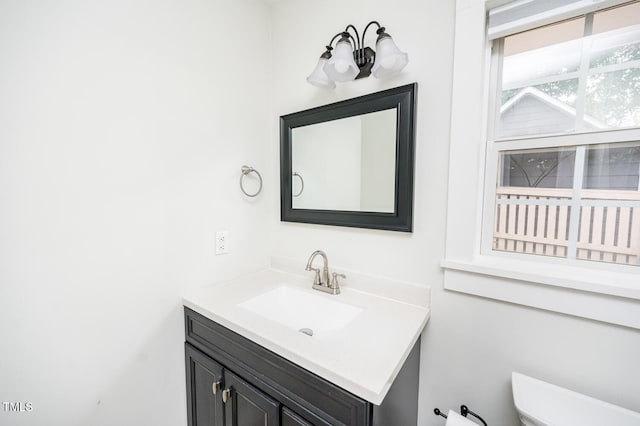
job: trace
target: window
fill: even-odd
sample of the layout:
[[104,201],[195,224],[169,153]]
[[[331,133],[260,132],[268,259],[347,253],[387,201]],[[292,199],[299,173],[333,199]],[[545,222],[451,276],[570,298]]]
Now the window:
[[484,234],[484,252],[506,252],[640,266],[640,1],[591,13],[558,23],[499,38],[493,42],[492,62],[495,92],[494,122],[489,128],[487,171],[496,175],[488,177],[485,194],[485,213],[494,220]]
[[640,329],[640,269],[638,265],[638,187],[640,163],[639,52],[640,3],[621,0],[554,0],[550,1],[456,0],[456,5],[445,257],[442,261],[445,289]]

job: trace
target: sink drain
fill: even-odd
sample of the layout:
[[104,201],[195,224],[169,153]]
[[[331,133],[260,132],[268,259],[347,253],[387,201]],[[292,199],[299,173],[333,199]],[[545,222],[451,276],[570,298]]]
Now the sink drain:
[[302,328],[298,330],[298,331],[309,336],[313,336],[313,330],[309,328]]

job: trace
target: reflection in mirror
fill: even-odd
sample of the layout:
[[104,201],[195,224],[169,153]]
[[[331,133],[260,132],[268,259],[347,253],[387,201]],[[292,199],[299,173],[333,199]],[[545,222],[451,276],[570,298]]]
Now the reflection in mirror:
[[417,84],[415,83],[280,116],[280,157],[281,221],[296,222],[412,232],[413,202],[415,108]]
[[293,209],[307,209],[393,213],[395,204],[396,124],[397,108],[385,110],[296,128],[292,129],[292,166],[296,179],[292,180],[294,197],[292,205]]

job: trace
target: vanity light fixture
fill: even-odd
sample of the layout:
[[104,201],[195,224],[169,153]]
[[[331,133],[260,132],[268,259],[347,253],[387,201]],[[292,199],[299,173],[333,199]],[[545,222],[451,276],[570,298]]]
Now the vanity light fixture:
[[[344,82],[366,77],[372,74],[377,78],[386,78],[399,72],[408,64],[408,55],[398,48],[391,37],[377,21],[371,21],[365,28],[361,39],[356,28],[350,24],[346,27],[344,31],[335,35],[326,47],[326,51],[322,54],[314,70],[306,79],[309,83],[319,87],[335,89],[335,81]],[[376,25],[378,37],[376,41],[376,51],[364,45],[365,35],[371,25]],[[331,44],[340,36],[334,50]],[[351,34],[350,29],[355,33],[355,37]]]

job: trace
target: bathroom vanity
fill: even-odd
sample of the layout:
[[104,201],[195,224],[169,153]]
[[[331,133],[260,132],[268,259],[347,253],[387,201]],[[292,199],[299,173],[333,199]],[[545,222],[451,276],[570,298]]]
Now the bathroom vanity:
[[[221,285],[208,288],[184,298],[186,375],[189,426],[220,425],[347,425],[378,426],[405,418],[408,425],[414,423],[417,415],[417,397],[420,335],[429,317],[429,289],[402,283],[390,283],[350,272],[343,286],[341,296],[312,291],[308,276],[285,273],[280,269],[268,269]],[[389,292],[401,294],[400,300],[388,299]],[[322,315],[314,319],[316,306]]]

